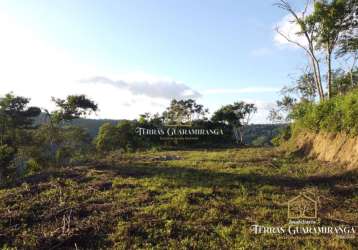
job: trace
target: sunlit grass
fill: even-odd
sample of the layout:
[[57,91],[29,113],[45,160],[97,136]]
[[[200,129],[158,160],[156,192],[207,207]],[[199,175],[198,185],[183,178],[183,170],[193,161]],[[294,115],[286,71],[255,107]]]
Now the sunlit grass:
[[333,237],[322,240],[304,240],[300,239],[280,240],[273,236],[253,235],[250,229],[252,224],[257,223],[274,226],[287,224],[287,201],[304,190],[309,190],[318,194],[320,198],[320,216],[325,223],[334,223],[333,219],[338,219],[347,223],[354,223],[358,221],[357,208],[357,171],[345,173],[342,168],[329,166],[315,161],[298,159],[279,153],[276,149],[262,148],[248,148],[244,149],[179,151],[127,153],[114,153],[107,158],[86,166],[72,168],[54,169],[25,178],[22,184],[0,190],[0,245],[15,246],[19,249],[53,248],[64,249],[86,248],[99,249],[260,249],[264,246],[268,249],[300,249],[304,246],[308,249],[353,249],[357,247],[357,240],[337,240]]

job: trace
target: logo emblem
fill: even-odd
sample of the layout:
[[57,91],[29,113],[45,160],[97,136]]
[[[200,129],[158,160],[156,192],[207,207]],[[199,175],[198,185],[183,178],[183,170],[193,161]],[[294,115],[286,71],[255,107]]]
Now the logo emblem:
[[288,201],[288,218],[291,219],[316,219],[317,217],[317,202],[313,195],[311,193],[307,192],[302,192],[297,196]]

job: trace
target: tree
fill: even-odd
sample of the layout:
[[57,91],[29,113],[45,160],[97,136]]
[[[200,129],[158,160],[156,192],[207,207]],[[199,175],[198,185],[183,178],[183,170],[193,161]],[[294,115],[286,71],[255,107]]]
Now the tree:
[[41,111],[38,107],[27,107],[31,99],[19,96],[12,95],[12,93],[8,93],[2,98],[0,98],[0,145],[9,144],[16,144],[15,139],[17,129],[23,129],[31,127],[33,124],[33,119],[39,115]]
[[148,113],[141,114],[139,117],[138,122],[141,126],[146,125],[148,125],[156,127],[162,127],[163,125],[163,123],[164,117],[159,114],[160,113],[151,114],[147,112]]
[[293,84],[289,86],[284,86],[281,90],[281,94],[284,96],[294,96],[300,99],[301,100],[313,101],[315,100],[317,95],[317,91],[316,86],[314,82],[314,77],[313,73],[309,70],[309,67],[306,67],[298,77],[298,78],[294,80]]
[[297,35],[303,36],[308,45],[306,45],[295,40],[288,35],[280,31],[279,27],[276,28],[277,33],[283,37],[289,42],[303,49],[306,53],[309,59],[310,64],[312,69],[315,84],[320,98],[322,101],[324,98],[324,93],[322,85],[320,65],[319,60],[315,46],[316,32],[316,26],[315,22],[311,19],[307,19],[307,12],[310,1],[308,1],[303,11],[299,15],[292,7],[287,0],[279,0],[275,5],[284,10],[288,12],[292,17],[294,23],[298,26],[300,30]]
[[330,99],[333,95],[332,90],[332,84],[333,80],[332,75],[332,55],[336,47],[339,43],[339,40],[344,32],[350,29],[351,25],[351,21],[348,17],[350,16],[351,12],[350,6],[348,5],[346,0],[335,0],[331,1],[324,0],[320,1],[316,1],[314,4],[314,12],[307,18],[306,22],[312,23],[316,27],[316,31],[315,38],[317,49],[321,49],[326,52],[327,73],[328,95]]
[[65,126],[61,129],[59,141],[58,141],[60,146],[57,150],[56,155],[56,162],[60,164],[67,164],[72,162],[76,160],[84,159],[86,155],[90,152],[91,148],[91,138],[89,134],[86,129],[81,127],[71,125],[69,126]]
[[135,149],[139,146],[140,142],[140,138],[136,135],[135,130],[136,122],[124,120],[117,123],[117,125],[113,125],[109,123],[106,123],[101,126],[98,134],[94,141],[97,150],[101,152],[107,152],[115,150],[120,149],[128,150]]
[[13,147],[9,146],[6,144],[2,145],[0,145],[0,184],[2,183],[4,174],[7,171],[10,164],[13,159],[14,159],[15,155],[15,150]]
[[272,123],[286,123],[291,121],[291,117],[290,115],[296,103],[296,99],[288,95],[285,95],[281,100],[277,100],[276,103],[276,107],[270,110],[268,118]]
[[47,115],[49,123],[47,126],[48,132],[48,136],[50,148],[50,157],[54,158],[57,150],[58,150],[61,143],[61,133],[62,131],[61,126],[70,121],[90,114],[98,110],[98,105],[84,95],[70,95],[65,99],[61,99],[52,97],[52,101],[54,102],[57,107],[57,110],[50,112],[48,110],[44,110]]
[[2,177],[4,173],[8,170],[8,168],[15,157],[22,140],[17,139],[23,137],[19,135],[20,130],[30,129],[33,125],[33,119],[40,114],[40,109],[36,107],[28,107],[30,99],[12,94],[13,93],[8,93],[2,98],[0,98],[0,182],[2,181]]
[[332,82],[332,91],[333,95],[343,95],[347,93],[357,86],[358,80],[358,70],[356,67],[355,69],[348,71],[350,72],[345,72],[345,71],[341,69],[335,70],[332,74],[333,81]]
[[58,110],[53,111],[50,115],[47,111],[50,119],[53,124],[59,124],[62,122],[70,121],[74,119],[82,117],[90,114],[98,110],[98,105],[84,95],[70,95],[65,99],[61,99],[52,97],[52,100],[58,108]]
[[346,3],[345,7],[346,11],[346,16],[344,22],[344,31],[340,38],[338,42],[339,44],[338,50],[337,50],[336,54],[338,57],[346,55],[351,53],[356,54],[358,49],[358,38],[357,34],[358,30],[358,1],[356,0],[345,0],[344,2]]
[[236,102],[233,104],[227,105],[222,107],[214,113],[211,119],[215,122],[222,122],[232,127],[235,139],[237,144],[243,144],[243,140],[244,130],[245,126],[248,125],[253,115],[257,110],[256,105],[242,102]]
[[203,105],[199,104],[197,104],[195,100],[192,99],[182,100],[177,101],[176,99],[173,99],[170,104],[170,105],[163,114],[163,116],[165,124],[174,125],[185,125],[185,124],[195,120],[202,119],[206,119],[206,114],[208,113],[208,109],[205,109]]
[[120,142],[120,138],[118,129],[113,125],[110,123],[104,123],[99,129],[98,135],[96,136],[95,141],[96,149],[103,152],[115,150],[118,146]]
[[322,83],[320,60],[320,54],[324,53],[327,67],[327,74],[328,98],[333,97],[333,81],[332,56],[337,49],[337,56],[345,55],[348,53],[353,53],[353,66],[357,58],[356,52],[358,47],[357,34],[357,0],[334,0],[330,1],[326,0],[314,1],[313,10],[312,14],[307,14],[309,7],[312,1],[308,0],[304,9],[301,13],[297,13],[286,0],[280,0],[275,5],[291,14],[293,24],[294,22],[299,28],[297,35],[303,37],[306,43],[299,42],[287,34],[283,34],[277,26],[276,31],[289,42],[298,46],[304,50],[308,56],[314,81],[320,100],[325,99],[325,94]]

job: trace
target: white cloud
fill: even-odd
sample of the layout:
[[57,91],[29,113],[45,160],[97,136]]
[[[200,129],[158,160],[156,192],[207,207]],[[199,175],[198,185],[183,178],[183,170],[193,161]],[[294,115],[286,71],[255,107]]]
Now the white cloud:
[[[275,30],[274,41],[276,45],[283,47],[299,48],[298,47],[298,46],[290,42],[284,37],[276,31],[277,28],[278,30],[288,38],[293,41],[297,42],[304,46],[307,46],[307,41],[303,34],[298,34],[301,30],[299,26],[292,15],[291,14],[287,14],[276,24],[274,28]],[[305,12],[305,17],[313,12],[313,8],[312,1]],[[296,14],[300,17],[301,17],[303,13],[301,10],[300,12],[296,12]]]
[[81,80],[81,83],[107,84],[108,84],[121,89],[127,90],[134,95],[140,95],[147,96],[152,98],[177,99],[199,98],[201,95],[200,93],[192,89],[183,83],[172,80],[150,77],[147,79],[126,79],[124,78],[116,80],[113,80],[107,77],[101,76],[97,76]]
[[208,89],[204,91],[201,92],[204,94],[248,94],[259,93],[276,92],[280,90],[280,88],[274,87],[249,87],[245,88],[236,88],[238,89],[226,88]]
[[[102,68],[99,62],[94,65],[76,58],[65,50],[55,46],[53,42],[48,41],[35,30],[7,15],[0,10],[0,32],[1,36],[0,43],[0,96],[11,91],[18,95],[26,96],[31,98],[31,105],[52,109],[53,105],[50,100],[51,96],[63,98],[70,94],[85,94],[99,104],[98,115],[91,118],[133,119],[146,112],[161,113],[170,102],[169,98],[190,97],[201,97],[200,93],[184,83],[166,77],[149,75],[141,72],[133,72],[119,75]],[[266,87],[250,87],[252,88],[230,89],[221,88],[202,91],[203,97],[200,101],[205,106],[210,106],[211,111],[215,111],[218,107],[206,99],[207,95],[237,93],[262,93],[278,91],[278,88]],[[107,77],[97,78],[98,84],[82,84],[78,81],[87,76],[96,76],[100,72]],[[254,120],[262,123],[265,119],[261,111],[266,112],[265,104],[258,102],[259,111]]]
[[[100,64],[92,65],[68,54],[66,50],[57,47],[51,42],[46,41],[35,29],[29,29],[26,24],[20,22],[0,10],[0,31],[1,35],[0,44],[0,96],[11,91],[18,95],[26,96],[31,98],[31,105],[33,105],[52,110],[54,106],[51,101],[51,96],[63,98],[70,94],[85,94],[99,104],[100,111],[91,118],[133,119],[145,112],[162,112],[164,107],[169,104],[168,96],[184,96],[197,97],[201,95],[181,82],[137,72],[129,73],[119,76],[100,68]],[[78,82],[82,77],[97,75],[99,71],[116,79],[121,79],[125,87],[121,89],[113,84],[82,84]],[[146,95],[141,94],[143,91]]]
[[[300,27],[294,21],[292,16],[290,15],[286,15],[277,25],[277,27],[281,33],[291,40],[299,43],[306,47],[307,43],[307,42],[304,36],[297,33],[300,31]],[[282,35],[275,31],[274,40],[277,46],[287,46],[295,48],[299,47],[298,46],[290,42],[284,37]]]

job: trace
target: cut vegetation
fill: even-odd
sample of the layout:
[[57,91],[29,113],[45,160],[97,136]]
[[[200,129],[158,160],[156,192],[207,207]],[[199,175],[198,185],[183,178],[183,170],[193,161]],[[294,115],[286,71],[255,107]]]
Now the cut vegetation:
[[262,245],[270,249],[300,249],[304,246],[308,249],[358,249],[358,239],[340,239],[328,236],[322,236],[318,239],[307,239],[296,237],[289,239],[281,239],[274,235],[254,235],[251,230],[252,224],[271,225],[287,225],[287,202],[302,191],[311,191],[317,195],[319,203],[319,216],[322,225],[354,225],[358,220],[358,170],[347,171],[338,167],[326,165],[315,161],[297,159],[291,156],[286,156],[272,148],[248,148],[246,149],[148,152],[142,153],[124,153],[113,152],[103,160],[83,166],[55,168],[29,176],[0,191],[0,245],[5,249],[198,249],[261,249]]

